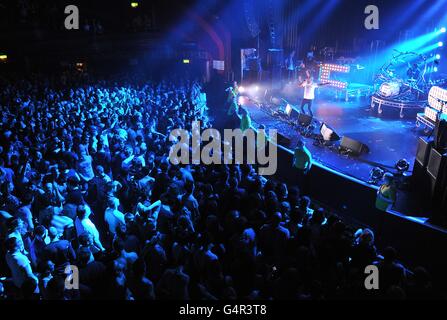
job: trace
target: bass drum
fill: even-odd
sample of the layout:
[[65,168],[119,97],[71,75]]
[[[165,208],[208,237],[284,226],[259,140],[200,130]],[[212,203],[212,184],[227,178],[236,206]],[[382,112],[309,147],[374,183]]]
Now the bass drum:
[[400,84],[396,82],[385,82],[381,84],[380,89],[380,94],[385,97],[392,97],[398,95],[400,91]]

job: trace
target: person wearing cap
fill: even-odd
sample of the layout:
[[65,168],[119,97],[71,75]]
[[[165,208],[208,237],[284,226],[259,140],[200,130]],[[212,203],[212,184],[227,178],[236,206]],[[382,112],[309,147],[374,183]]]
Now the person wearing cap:
[[386,211],[392,208],[396,200],[396,196],[397,190],[394,180],[394,176],[390,173],[386,173],[383,178],[384,182],[380,187],[377,193],[376,202],[375,204],[377,209],[382,211]]
[[21,252],[20,245],[18,239],[13,237],[6,240],[6,246],[7,252],[5,258],[6,262],[8,266],[11,271],[13,283],[16,288],[20,289],[25,282],[29,280],[34,281],[37,285],[38,279],[33,272],[30,261],[26,255]]
[[294,151],[293,163],[294,167],[300,170],[305,174],[307,174],[310,170],[312,166],[312,156],[310,152],[305,145],[304,141],[300,139],[298,142],[296,147]]
[[241,119],[240,128],[242,131],[243,132],[251,127],[251,120],[250,116],[248,112],[245,108],[240,108],[241,112]]
[[49,227],[48,231],[48,235],[50,242],[42,250],[41,255],[44,261],[49,260],[53,261],[57,267],[68,262],[74,262],[76,258],[76,255],[70,242],[61,238],[61,235],[55,227]]

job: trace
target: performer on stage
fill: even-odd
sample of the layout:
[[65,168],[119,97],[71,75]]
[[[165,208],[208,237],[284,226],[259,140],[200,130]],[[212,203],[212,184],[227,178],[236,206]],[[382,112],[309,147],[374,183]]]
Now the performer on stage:
[[307,79],[303,81],[299,86],[304,87],[304,96],[301,105],[301,112],[305,114],[304,106],[308,105],[307,106],[309,115],[313,117],[312,108],[311,110],[313,99],[314,101],[315,95],[315,89],[320,86],[324,85],[326,84],[322,84],[314,83],[313,81],[313,77],[308,77]]
[[295,77],[295,51],[293,50],[290,54],[288,58],[286,60],[286,65],[288,73],[288,81],[293,81]]
[[237,114],[238,110],[239,87],[236,81],[234,81],[233,86],[228,87],[226,90],[228,93],[227,104],[229,104],[229,108],[227,114],[230,115]]

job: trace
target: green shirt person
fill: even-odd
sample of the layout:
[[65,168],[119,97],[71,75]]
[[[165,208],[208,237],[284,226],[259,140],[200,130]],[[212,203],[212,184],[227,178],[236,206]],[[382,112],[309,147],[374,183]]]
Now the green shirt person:
[[299,140],[295,149],[294,153],[293,164],[295,168],[302,170],[306,174],[309,172],[312,166],[312,156],[310,152],[306,147],[303,140]]
[[251,120],[249,114],[247,110],[243,108],[240,109],[242,114],[240,126],[241,131],[243,132],[251,127]]
[[377,193],[376,201],[375,205],[378,210],[385,211],[392,208],[396,200],[396,187],[393,180],[394,178],[391,173],[386,173],[384,176],[384,184],[381,185]]

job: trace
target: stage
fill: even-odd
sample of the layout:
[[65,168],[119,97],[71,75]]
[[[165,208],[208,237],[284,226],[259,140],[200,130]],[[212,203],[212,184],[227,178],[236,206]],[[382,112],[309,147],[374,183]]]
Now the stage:
[[[409,161],[412,168],[415,157],[418,137],[422,135],[423,131],[415,125],[416,119],[408,118],[403,119],[383,114],[379,117],[374,110],[368,110],[370,103],[370,97],[355,98],[350,101],[337,100],[324,93],[324,89],[320,89],[313,105],[314,118],[329,125],[340,137],[347,136],[365,144],[371,149],[369,153],[356,158],[352,158],[342,155],[328,147],[315,146],[313,138],[304,138],[307,146],[312,153],[314,159],[328,167],[366,182],[369,178],[370,169],[379,165],[394,171],[394,165],[398,160],[403,158]],[[247,101],[244,105],[249,112],[255,127],[261,124],[265,125],[267,129],[277,129],[279,133],[291,139],[291,149],[300,135],[293,126],[270,114],[263,108],[259,108],[255,103]],[[289,89],[282,90],[282,98],[298,109],[300,101],[300,89],[296,90],[295,94],[291,94]],[[315,129],[316,134],[319,128]]]

